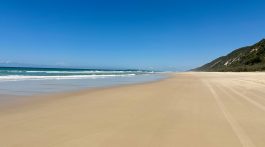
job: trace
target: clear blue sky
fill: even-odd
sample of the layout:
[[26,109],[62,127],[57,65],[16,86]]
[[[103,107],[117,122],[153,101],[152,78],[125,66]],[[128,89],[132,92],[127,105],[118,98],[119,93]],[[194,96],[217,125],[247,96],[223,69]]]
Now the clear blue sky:
[[4,62],[8,61],[12,62],[25,63],[44,65],[61,65],[79,67],[136,68],[150,68],[166,70],[183,70],[199,66],[221,55],[226,54],[236,48],[252,44],[265,37],[265,1],[251,0],[90,0],[30,0],[0,0],[0,62]]

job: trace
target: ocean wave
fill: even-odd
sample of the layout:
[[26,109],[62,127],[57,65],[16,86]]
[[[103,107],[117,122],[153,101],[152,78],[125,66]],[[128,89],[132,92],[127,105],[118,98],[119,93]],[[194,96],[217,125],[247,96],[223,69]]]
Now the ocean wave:
[[0,81],[14,81],[31,80],[56,80],[79,79],[96,79],[101,78],[118,77],[129,77],[137,75],[135,74],[128,74],[118,75],[112,74],[114,75],[79,75],[63,76],[31,76],[17,75],[1,76],[0,77]]
[[[89,75],[87,76],[94,75],[103,75],[101,76],[110,75],[120,75],[137,74],[137,75],[142,74],[151,74],[155,72],[149,71],[128,71],[102,70],[95,70],[79,71],[81,70],[75,71],[61,71],[57,70],[52,71],[42,70],[3,70],[1,71],[0,72],[0,76],[31,76],[31,77],[36,76],[36,77],[43,76],[64,76],[84,76]],[[1,77],[0,78],[1,81]]]
[[79,74],[77,73],[81,74],[85,74],[88,73],[86,74],[101,73],[130,73],[133,71],[26,71],[24,72],[31,73],[49,73],[64,74]]

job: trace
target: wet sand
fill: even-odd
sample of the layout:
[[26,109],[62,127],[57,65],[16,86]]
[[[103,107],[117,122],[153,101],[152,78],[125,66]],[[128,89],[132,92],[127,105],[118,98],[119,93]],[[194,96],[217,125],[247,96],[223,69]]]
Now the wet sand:
[[7,147],[80,147],[88,146],[93,147],[174,147],[178,146],[183,147],[265,147],[265,73],[191,73],[179,73],[168,79],[151,83],[130,85],[119,87],[108,88],[78,92],[67,94],[59,94],[47,96],[43,98],[0,110],[0,146]]

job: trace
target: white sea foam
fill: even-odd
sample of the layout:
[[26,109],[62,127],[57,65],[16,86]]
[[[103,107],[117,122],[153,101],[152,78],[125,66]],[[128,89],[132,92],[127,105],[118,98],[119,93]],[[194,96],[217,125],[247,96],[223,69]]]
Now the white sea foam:
[[59,80],[76,79],[96,79],[100,78],[117,77],[128,77],[137,75],[135,74],[127,74],[119,75],[115,74],[117,75],[79,75],[63,76],[31,76],[17,75],[1,76],[0,77],[0,81],[13,81],[30,80]]
[[[79,74],[77,73],[81,74],[85,74],[88,73],[86,74],[99,73],[131,73],[132,71],[25,71],[28,73],[51,73],[66,74]],[[135,72],[140,72],[138,71],[133,71]]]

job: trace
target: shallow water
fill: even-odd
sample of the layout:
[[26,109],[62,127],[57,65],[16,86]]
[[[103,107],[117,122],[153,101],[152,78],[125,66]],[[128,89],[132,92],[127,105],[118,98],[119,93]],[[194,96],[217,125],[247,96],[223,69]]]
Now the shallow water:
[[50,79],[42,80],[29,80],[7,81],[1,81],[0,84],[0,96],[3,95],[24,95],[22,96],[29,95],[42,94],[49,93],[53,93],[74,91],[78,90],[94,88],[103,87],[114,86],[128,84],[141,83],[154,81],[166,78],[166,76],[162,74],[139,74],[141,75],[127,76],[121,76],[109,77],[90,79],[92,78],[82,79],[56,79],[48,80]]

